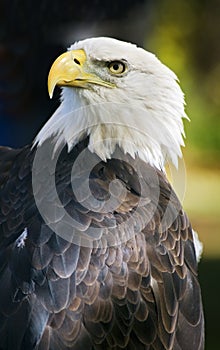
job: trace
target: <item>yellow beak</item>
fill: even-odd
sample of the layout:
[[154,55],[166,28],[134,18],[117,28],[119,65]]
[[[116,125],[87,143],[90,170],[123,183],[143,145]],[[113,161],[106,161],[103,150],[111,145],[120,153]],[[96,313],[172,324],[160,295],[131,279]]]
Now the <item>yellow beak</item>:
[[61,86],[70,86],[75,87],[88,88],[90,84],[95,84],[104,86],[109,87],[114,87],[114,84],[103,80],[94,73],[86,72],[85,69],[86,67],[88,71],[87,58],[85,52],[82,48],[81,50],[74,50],[68,51],[62,54],[56,59],[51,68],[48,77],[48,92],[51,99],[56,85]]

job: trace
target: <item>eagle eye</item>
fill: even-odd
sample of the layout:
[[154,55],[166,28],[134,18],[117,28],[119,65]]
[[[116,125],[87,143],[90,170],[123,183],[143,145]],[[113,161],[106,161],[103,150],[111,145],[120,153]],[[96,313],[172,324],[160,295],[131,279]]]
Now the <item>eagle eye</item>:
[[121,61],[113,61],[108,64],[108,67],[111,73],[114,74],[118,75],[123,74],[126,70],[127,67],[125,63]]

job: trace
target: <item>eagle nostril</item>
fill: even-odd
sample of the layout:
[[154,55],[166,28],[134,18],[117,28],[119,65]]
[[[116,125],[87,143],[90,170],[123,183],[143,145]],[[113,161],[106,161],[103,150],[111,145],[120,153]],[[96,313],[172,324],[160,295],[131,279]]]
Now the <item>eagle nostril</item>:
[[78,59],[74,58],[74,62],[78,65],[80,65],[80,61]]

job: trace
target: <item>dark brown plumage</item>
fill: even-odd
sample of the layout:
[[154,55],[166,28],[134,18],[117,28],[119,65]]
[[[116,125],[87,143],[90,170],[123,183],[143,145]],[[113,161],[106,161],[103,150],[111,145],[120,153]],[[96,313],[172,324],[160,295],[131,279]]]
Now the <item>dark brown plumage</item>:
[[[72,232],[72,243],[58,235],[44,221],[37,208],[32,189],[32,172],[37,171],[39,188],[33,190],[41,195],[41,186],[46,186],[41,180],[50,168],[47,164],[52,147],[49,140],[42,145],[40,155],[46,158],[43,163],[46,167],[32,170],[36,150],[29,147],[19,150],[0,148],[0,225],[0,350],[45,350],[88,349],[173,350],[204,349],[203,331],[203,315],[200,290],[197,278],[197,265],[190,223],[169,183],[162,172],[138,159],[134,159],[117,149],[117,156],[106,162],[102,161],[91,152],[89,160],[96,159],[96,164],[90,173],[89,181],[90,195],[97,199],[97,205],[103,206],[111,195],[119,205],[112,211],[87,209],[89,198],[81,194],[81,199],[76,198],[70,182],[78,183],[82,186],[86,178],[83,171],[71,174],[72,166],[79,155],[87,146],[89,139],[85,139],[72,149],[70,153],[64,148],[56,164],[56,189],[60,200],[67,213],[79,223],[78,231]],[[55,193],[51,192],[47,191],[41,199],[48,208],[54,201]],[[54,223],[61,221],[63,213],[54,207]],[[92,228],[99,228],[100,237],[94,237]],[[27,238],[19,236],[26,231]],[[110,185],[114,179],[115,187]],[[110,244],[104,244],[109,240]]]

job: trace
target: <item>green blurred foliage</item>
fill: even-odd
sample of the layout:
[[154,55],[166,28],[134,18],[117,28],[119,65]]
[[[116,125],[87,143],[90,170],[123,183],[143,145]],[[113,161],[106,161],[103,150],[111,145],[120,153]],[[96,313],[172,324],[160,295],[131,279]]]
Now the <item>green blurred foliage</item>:
[[145,45],[148,49],[156,53],[163,62],[176,72],[186,96],[186,110],[191,120],[189,124],[186,120],[185,125],[187,137],[187,150],[185,154],[191,161],[204,166],[220,167],[219,161],[220,157],[220,0],[214,0],[206,1],[204,0],[161,0],[156,2],[154,14],[152,20],[152,32],[149,39]]
[[188,214],[195,230],[197,230],[204,245],[204,257],[220,257],[220,207],[219,203],[220,193],[220,94],[220,0],[157,0],[154,7],[154,11],[151,20],[151,32],[145,43],[145,47],[156,54],[159,58],[177,74],[186,99],[186,110],[191,122],[185,121],[186,139],[186,147],[183,152],[186,166],[187,179],[184,207]]

